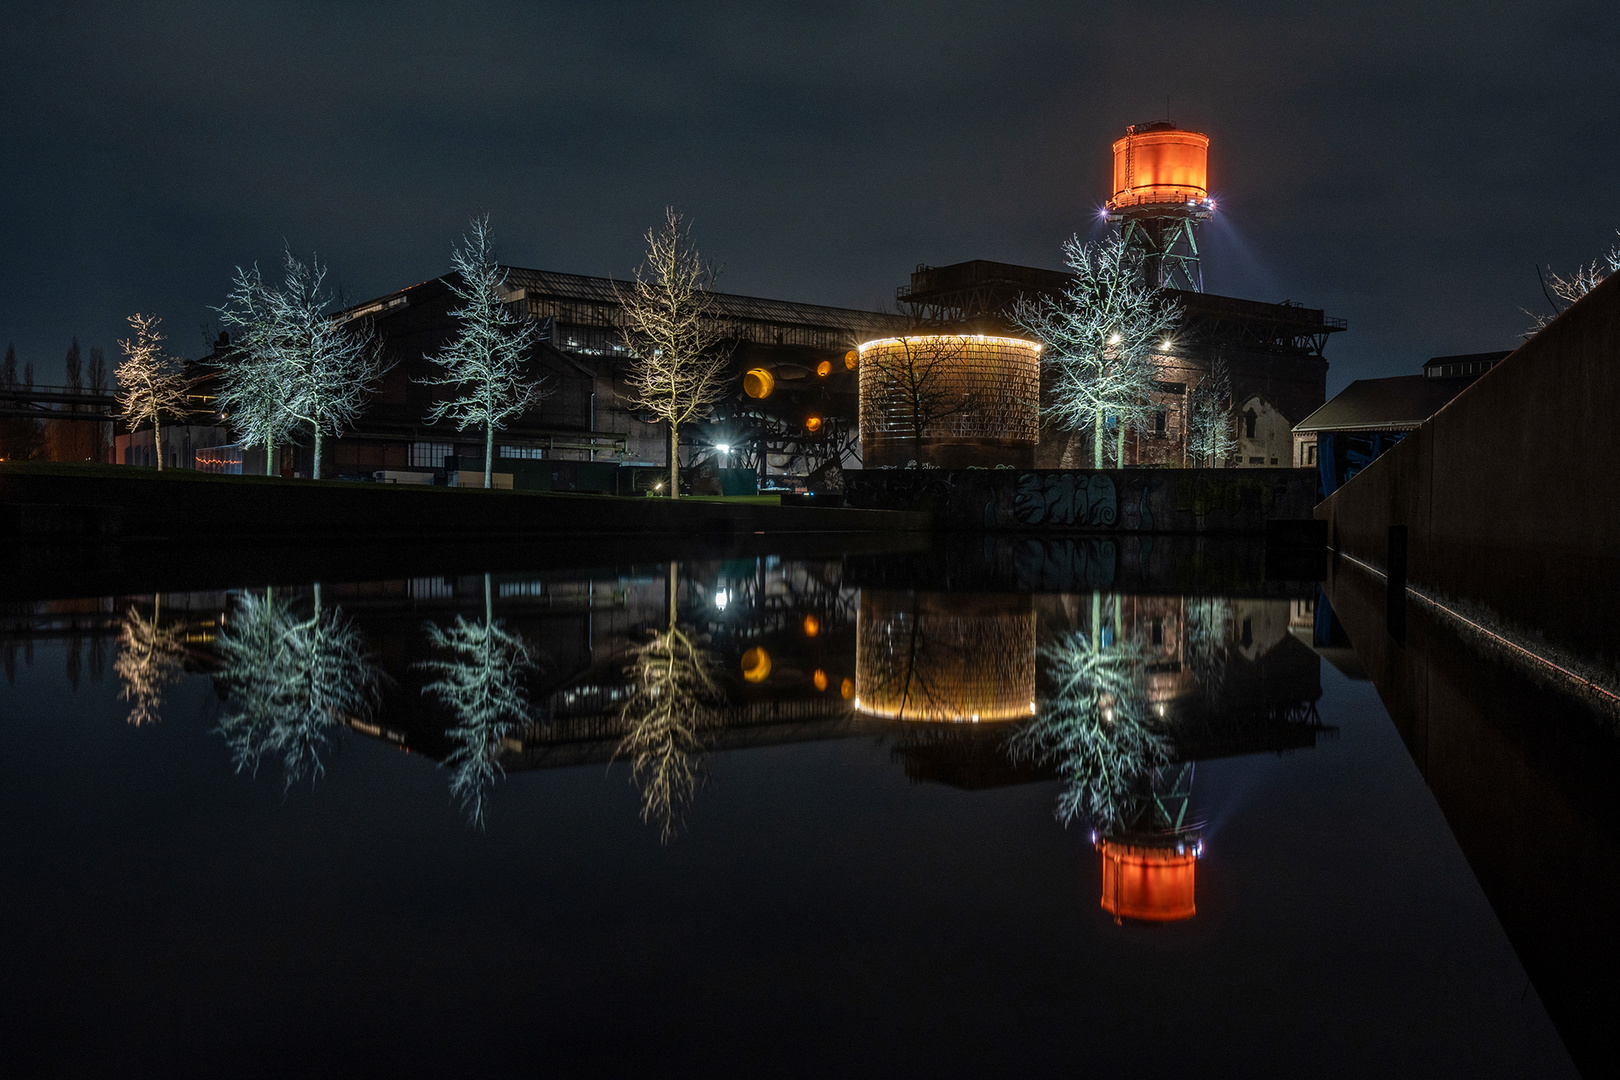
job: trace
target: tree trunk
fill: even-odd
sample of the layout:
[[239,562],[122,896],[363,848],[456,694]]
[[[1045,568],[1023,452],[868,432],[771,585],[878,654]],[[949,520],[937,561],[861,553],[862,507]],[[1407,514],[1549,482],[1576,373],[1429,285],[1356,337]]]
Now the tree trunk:
[[1094,651],[1101,648],[1101,592],[1092,592],[1091,628],[1092,646]]
[[274,437],[267,437],[265,442],[266,464],[266,476],[279,475],[279,471],[274,467],[275,449]]
[[1115,468],[1122,468],[1124,464],[1125,426],[1122,415],[1117,427],[1116,443],[1116,451]]
[[154,440],[158,472],[163,470],[163,449],[161,439],[161,423],[159,418],[154,414]]
[[484,488],[489,490],[492,486],[493,435],[493,423],[486,423],[486,446],[484,476]]
[[311,473],[312,478],[317,480],[321,478],[322,433],[318,425],[312,425],[313,431],[313,461]]
[[670,631],[674,631],[676,627],[678,572],[678,564],[673,560],[669,563],[668,580],[668,627]]
[[673,499],[679,499],[678,484],[678,425],[672,420],[669,427],[669,497]]
[[491,578],[490,573],[486,572],[484,575],[484,596],[486,611],[486,627],[492,626],[493,622],[493,614]]
[[1100,408],[1095,411],[1094,422],[1093,455],[1093,469],[1103,469],[1103,449],[1105,432],[1104,423],[1104,414]]

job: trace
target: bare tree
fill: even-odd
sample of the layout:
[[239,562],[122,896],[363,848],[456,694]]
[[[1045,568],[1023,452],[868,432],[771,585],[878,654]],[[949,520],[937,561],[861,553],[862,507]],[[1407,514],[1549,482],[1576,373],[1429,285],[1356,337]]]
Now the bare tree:
[[1194,390],[1190,403],[1187,422],[1188,452],[1195,466],[1222,467],[1228,462],[1236,447],[1235,423],[1229,374],[1224,360],[1217,358],[1212,365],[1210,371]]
[[1602,259],[1580,267],[1567,276],[1558,274],[1549,267],[1543,272],[1538,267],[1538,276],[1552,313],[1544,315],[1525,311],[1533,320],[1531,327],[1523,334],[1525,338],[1532,337],[1566,309],[1585,295],[1612,273],[1620,270],[1620,244],[1615,244]]
[[307,265],[288,252],[284,256],[285,275],[284,288],[273,295],[277,302],[278,320],[284,329],[283,363],[290,380],[288,410],[294,420],[309,426],[313,442],[312,479],[321,479],[323,437],[341,437],[361,415],[374,384],[389,367],[383,358],[381,345],[369,323],[342,322],[326,313],[335,298],[323,289],[327,268],[314,258]]
[[341,436],[361,414],[374,382],[387,370],[378,341],[369,324],[356,324],[327,314],[334,298],[324,287],[327,268],[316,259],[306,264],[286,250],[283,257],[284,281],[280,290],[267,287],[255,266],[250,272],[238,269],[236,285],[220,316],[243,332],[236,361],[226,366],[220,399],[245,440],[265,442],[268,472],[273,472],[276,439],[298,425],[308,426],[313,442],[312,478],[321,479],[323,438]]
[[862,408],[876,410],[883,418],[882,426],[905,431],[914,443],[914,466],[924,467],[923,439],[937,422],[970,409],[972,396],[955,374],[962,362],[963,345],[956,336],[919,334],[895,339],[893,348],[871,348],[862,356],[863,380]]
[[484,824],[486,798],[497,776],[503,772],[499,759],[505,741],[529,719],[530,703],[521,679],[535,667],[526,641],[494,619],[490,575],[484,574],[485,619],[481,622],[469,622],[459,616],[448,629],[431,623],[426,627],[432,645],[449,653],[451,659],[423,661],[418,666],[438,673],[439,678],[421,688],[423,694],[435,697],[452,711],[456,722],[445,734],[456,745],[443,763],[451,773],[450,787],[474,826]]
[[449,313],[460,322],[460,330],[439,355],[431,358],[442,370],[442,376],[424,381],[427,385],[456,386],[461,396],[435,403],[426,420],[434,425],[447,417],[462,430],[482,426],[486,435],[484,488],[492,487],[494,432],[542,398],[542,380],[523,378],[527,362],[539,332],[538,325],[513,313],[505,303],[507,270],[497,263],[492,249],[488,215],[473,219],[462,245],[452,253],[456,279],[446,283],[462,305]]
[[127,356],[114,373],[120,389],[116,396],[117,416],[128,424],[133,432],[143,422],[152,422],[158,470],[162,470],[164,457],[161,436],[161,419],[164,414],[183,414],[186,410],[185,381],[177,362],[165,353],[161,345],[166,337],[156,330],[162,319],[137,313],[127,318],[135,331],[133,339],[118,342]]
[[710,316],[715,272],[699,258],[681,214],[667,207],[665,225],[646,234],[647,250],[643,265],[637,269],[633,286],[624,291],[614,286],[624,314],[623,338],[633,357],[627,378],[635,393],[633,404],[669,427],[670,498],[679,498],[679,427],[703,414],[727,393],[727,358],[717,347],[722,337]]
[[1106,421],[1111,416],[1118,418],[1116,465],[1122,464],[1124,429],[1144,416],[1154,371],[1152,355],[1181,320],[1180,304],[1162,298],[1144,279],[1141,257],[1118,236],[1100,244],[1086,244],[1076,236],[1063,243],[1065,261],[1072,273],[1061,295],[1019,304],[1013,316],[1020,328],[1044,343],[1043,360],[1049,374],[1047,417],[1070,429],[1092,424],[1093,467],[1102,468]]
[[217,398],[221,411],[243,444],[264,446],[266,475],[277,475],[276,448],[290,434],[294,421],[287,407],[288,377],[283,368],[283,330],[277,318],[278,307],[256,264],[249,269],[237,268],[233,286],[225,305],[217,309],[224,323],[236,329],[236,335],[220,366],[220,387]]

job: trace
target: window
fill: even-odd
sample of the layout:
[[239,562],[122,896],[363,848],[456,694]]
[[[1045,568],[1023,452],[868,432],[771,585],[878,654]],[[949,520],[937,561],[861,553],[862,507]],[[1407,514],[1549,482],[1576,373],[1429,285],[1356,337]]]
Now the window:
[[1270,464],[1274,466],[1279,465],[1279,459],[1273,456],[1270,460]]
[[1251,439],[1255,437],[1257,417],[1256,413],[1252,410],[1246,410],[1243,416],[1245,431],[1245,437]]
[[1265,458],[1262,456],[1252,456],[1248,458],[1248,463],[1252,465],[1265,465]]
[[1158,436],[1165,436],[1167,427],[1167,415],[1166,411],[1161,409],[1156,411],[1153,418],[1153,433]]
[[411,444],[410,465],[415,468],[441,469],[445,466],[445,458],[453,454],[453,445],[448,443],[432,443],[419,442]]
[[544,448],[536,446],[503,446],[497,446],[497,456],[502,458],[515,459],[538,460],[544,459],[545,455]]
[[1306,446],[1306,464],[1313,467],[1316,463],[1316,451],[1317,449],[1315,445]]
[[1151,637],[1151,643],[1156,646],[1164,644],[1163,621],[1162,617],[1154,617],[1151,621],[1150,625]]

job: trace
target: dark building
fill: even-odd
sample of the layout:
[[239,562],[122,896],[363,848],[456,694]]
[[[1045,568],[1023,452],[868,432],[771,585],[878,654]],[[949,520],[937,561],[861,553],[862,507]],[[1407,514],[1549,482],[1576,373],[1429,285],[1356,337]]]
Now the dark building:
[[[1185,317],[1170,343],[1155,357],[1160,374],[1156,382],[1153,418],[1145,430],[1126,432],[1127,464],[1184,464],[1187,418],[1192,392],[1217,360],[1225,360],[1231,377],[1234,409],[1240,416],[1238,459],[1240,465],[1289,465],[1289,429],[1324,403],[1328,363],[1323,354],[1330,335],[1346,329],[1346,321],[1288,302],[1273,304],[1166,287],[1162,294],[1180,304]],[[1011,331],[1016,306],[1060,293],[1069,279],[1065,272],[981,260],[938,267],[920,265],[896,296],[919,320],[990,324]],[[1047,426],[1042,432],[1035,463],[1043,468],[1076,464],[1080,439]]]
[[1320,497],[1326,497],[1437,412],[1509,353],[1508,351],[1433,357],[1424,364],[1422,374],[1355,381],[1333,398],[1293,427],[1294,465],[1318,468]]
[[[715,293],[710,316],[718,325],[735,377],[732,397],[716,406],[707,421],[682,430],[683,463],[705,462],[755,469],[761,477],[800,476],[851,454],[856,440],[856,373],[847,357],[861,341],[894,333],[909,323],[897,315]],[[619,335],[624,313],[611,279],[510,267],[506,300],[513,310],[543,327],[532,361],[535,375],[544,377],[547,397],[497,435],[497,473],[544,472],[543,487],[612,490],[622,465],[666,464],[667,431],[636,412],[626,377],[630,356]],[[446,459],[475,458],[482,483],[483,435],[424,420],[442,389],[424,384],[438,369],[428,359],[446,345],[458,328],[449,313],[456,300],[442,277],[380,297],[345,312],[351,318],[370,318],[395,362],[354,432],[332,443],[331,475],[423,481],[446,476]]]

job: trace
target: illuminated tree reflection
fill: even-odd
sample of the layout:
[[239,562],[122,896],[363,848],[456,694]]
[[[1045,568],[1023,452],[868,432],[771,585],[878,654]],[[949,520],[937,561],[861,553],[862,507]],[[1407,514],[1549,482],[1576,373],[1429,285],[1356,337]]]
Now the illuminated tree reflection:
[[641,789],[641,819],[659,823],[662,841],[667,842],[676,834],[700,780],[703,748],[700,731],[715,719],[715,710],[724,698],[717,677],[717,664],[704,639],[675,624],[676,567],[672,562],[669,573],[669,627],[629,650],[625,673],[632,687],[619,715],[628,728],[614,755],[630,760],[633,782]]
[[1209,703],[1218,703],[1222,697],[1225,685],[1229,643],[1232,639],[1233,615],[1231,601],[1223,598],[1189,598],[1186,608],[1185,658]]
[[120,698],[131,703],[128,722],[136,726],[159,722],[163,694],[166,688],[181,678],[184,655],[181,625],[161,626],[161,597],[154,596],[153,616],[147,620],[132,606],[126,611],[121,627],[114,669],[122,684]]
[[270,591],[261,597],[243,593],[219,638],[222,665],[218,676],[226,706],[218,729],[228,742],[237,770],[256,773],[262,758],[279,756],[287,788],[308,776],[313,780],[324,773],[323,755],[336,728],[345,717],[367,719],[376,707],[381,674],[364,649],[361,636],[338,608],[323,612],[317,585],[312,617],[300,618]]
[[1051,689],[1037,718],[1013,737],[1010,748],[1015,756],[1055,765],[1067,782],[1055,813],[1064,824],[1080,816],[1106,834],[1131,826],[1152,800],[1152,774],[1168,763],[1170,746],[1148,704],[1145,682],[1146,651],[1133,639],[1104,643],[1095,623],[1091,633],[1074,632],[1042,650]]
[[530,703],[522,681],[524,674],[536,667],[524,638],[508,631],[493,616],[490,577],[485,575],[485,619],[470,623],[460,616],[446,629],[430,623],[426,629],[433,646],[449,653],[451,659],[424,661],[420,666],[441,676],[422,688],[423,694],[433,696],[449,708],[457,721],[445,734],[456,745],[442,763],[450,772],[450,790],[473,825],[483,826],[486,800],[498,776],[504,774],[499,759],[504,743],[529,719]]

